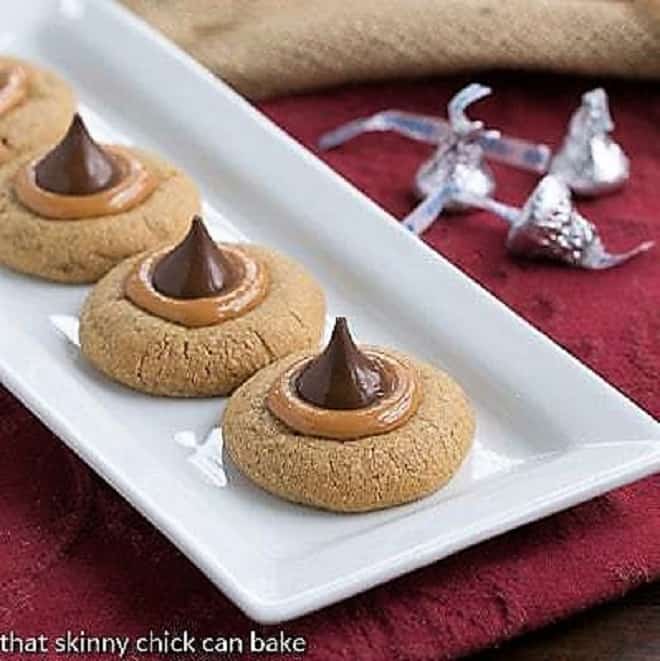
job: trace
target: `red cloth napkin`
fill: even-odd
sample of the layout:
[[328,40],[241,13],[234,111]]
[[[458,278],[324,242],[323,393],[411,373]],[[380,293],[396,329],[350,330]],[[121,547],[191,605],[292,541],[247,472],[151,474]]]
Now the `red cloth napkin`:
[[[243,616],[168,542],[70,452],[9,394],[0,390],[0,634],[12,629],[24,635],[60,635],[69,629],[95,634],[140,636],[152,630],[188,631],[197,635],[246,635],[251,630],[274,635],[281,627],[260,627]],[[660,576],[660,478],[656,476],[483,544],[329,608],[283,626],[285,633],[307,636],[312,660],[413,660],[450,658],[489,646],[626,591]],[[588,273],[556,266],[511,261],[504,252],[505,227],[485,213],[475,213],[436,224],[425,237],[432,246],[656,416],[660,415],[660,248],[610,272]],[[597,220],[607,245],[619,250],[648,238],[660,241],[660,90],[638,83],[608,83],[620,141],[633,157],[633,179],[622,193],[579,205],[586,215]],[[277,122],[311,148],[320,132],[356,116],[391,107],[431,113],[441,112],[451,94],[466,81],[455,79],[356,88],[264,103],[261,107]],[[472,113],[509,133],[557,144],[582,91],[596,84],[592,81],[529,77],[483,77],[494,84],[497,94]],[[411,209],[410,183],[414,170],[430,148],[392,135],[371,135],[322,157],[397,217]],[[519,204],[536,182],[532,175],[497,167],[500,198]],[[163,659],[173,656],[154,654],[138,658]]]

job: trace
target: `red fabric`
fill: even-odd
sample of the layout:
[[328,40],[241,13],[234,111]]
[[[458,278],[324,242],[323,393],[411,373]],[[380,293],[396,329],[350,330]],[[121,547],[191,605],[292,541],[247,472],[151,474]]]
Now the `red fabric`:
[[[61,634],[68,628],[98,634],[141,635],[150,629],[189,630],[195,634],[244,635],[251,629],[275,633],[280,627],[259,627],[240,614],[182,555],[76,458],[4,390],[0,394],[0,632]],[[350,660],[443,659],[481,649],[608,598],[660,576],[660,477],[656,476],[489,542],[283,627],[286,632],[309,638],[309,660]],[[504,253],[504,227],[486,214],[476,213],[436,224],[426,237],[432,246],[656,416],[660,415],[660,249],[608,273],[586,273],[555,266],[510,261]],[[628,83],[608,83],[620,140],[633,156],[633,179],[623,193],[580,205],[598,224],[608,245],[617,250],[651,237],[660,242],[660,139],[660,92],[656,86]],[[390,107],[437,113],[464,79],[364,87],[266,102],[262,109],[305,144],[311,147],[319,133],[355,116]],[[498,92],[474,113],[510,133],[557,143],[581,92],[595,82],[513,77],[484,77]],[[371,135],[324,156],[329,163],[398,217],[411,209],[409,186],[414,169],[430,149],[396,136]],[[500,198],[519,203],[534,185],[534,176],[498,167]]]

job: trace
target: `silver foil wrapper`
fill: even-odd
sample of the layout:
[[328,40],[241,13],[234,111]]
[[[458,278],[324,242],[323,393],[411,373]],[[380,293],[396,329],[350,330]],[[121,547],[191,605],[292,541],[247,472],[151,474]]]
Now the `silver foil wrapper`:
[[[448,106],[448,120],[396,110],[386,110],[370,117],[357,119],[321,136],[319,143],[320,149],[331,149],[365,132],[380,131],[393,131],[410,138],[438,146],[434,154],[418,170],[415,180],[415,190],[419,196],[423,197],[443,186],[457,187],[476,195],[490,195],[494,192],[495,182],[492,172],[483,157],[537,173],[546,172],[550,160],[551,150],[545,145],[532,143],[516,138],[501,135],[498,131],[486,130],[482,122],[469,120],[465,111],[470,105],[491,93],[490,88],[474,83],[460,90],[451,100]],[[455,198],[447,197],[442,209],[454,211],[463,210],[470,207]]]
[[[477,84],[471,84],[463,89],[451,99],[448,108],[448,113],[451,130],[438,147],[434,155],[419,168],[415,178],[415,189],[419,197],[424,198],[436,189],[450,184],[462,191],[479,196],[491,196],[495,189],[494,175],[484,159],[484,150],[481,143],[483,139],[494,141],[500,138],[499,132],[485,129],[483,122],[469,119],[466,114],[466,109],[475,102],[491,94],[490,88]],[[471,206],[460,201],[458,197],[447,198],[444,209],[451,212],[468,210]]]
[[595,226],[575,209],[571,197],[571,191],[564,181],[553,175],[547,175],[541,180],[528,199],[522,209],[503,204],[489,198],[478,198],[470,194],[454,191],[463,201],[494,213],[506,221],[510,225],[507,240],[507,248],[513,254],[533,258],[544,258],[562,262],[577,267],[593,270],[603,270],[622,264],[631,258],[650,249],[655,244],[651,241],[645,242],[623,253],[610,253],[604,246]]
[[620,188],[628,180],[630,171],[629,160],[620,145],[608,135],[614,130],[614,123],[611,116],[607,95],[604,89],[598,88],[585,93],[582,98],[582,104],[575,112],[570,121],[567,134],[561,147],[552,160],[550,167],[550,172],[563,180],[577,195],[592,196],[611,192]]

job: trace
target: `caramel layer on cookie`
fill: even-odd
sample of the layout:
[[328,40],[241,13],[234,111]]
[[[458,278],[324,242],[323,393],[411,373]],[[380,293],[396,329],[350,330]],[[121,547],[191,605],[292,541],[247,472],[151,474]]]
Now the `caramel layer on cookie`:
[[406,423],[416,412],[422,397],[421,388],[414,369],[399,359],[374,348],[367,347],[362,350],[387,376],[388,392],[374,403],[363,408],[343,410],[321,408],[302,400],[296,391],[295,381],[300,371],[310,359],[306,358],[289,367],[275,382],[268,394],[266,404],[272,414],[296,432],[308,435],[342,441],[347,441],[392,431]]
[[77,220],[121,213],[136,207],[150,196],[157,187],[159,182],[152,172],[133,154],[127,149],[116,146],[103,147],[114,159],[120,174],[118,183],[104,191],[86,195],[63,195],[44,190],[36,183],[35,166],[38,160],[32,161],[18,171],[14,183],[14,190],[22,204],[42,217],[54,220]]
[[150,255],[139,261],[126,280],[125,289],[126,297],[137,306],[158,317],[189,327],[201,327],[214,325],[242,315],[254,308],[264,299],[268,291],[269,275],[267,268],[259,261],[249,256],[238,247],[226,244],[219,244],[221,249],[230,262],[237,275],[231,286],[224,292],[216,296],[192,299],[177,299],[166,296],[157,291],[153,284],[153,272],[158,262],[171,248],[166,248]]

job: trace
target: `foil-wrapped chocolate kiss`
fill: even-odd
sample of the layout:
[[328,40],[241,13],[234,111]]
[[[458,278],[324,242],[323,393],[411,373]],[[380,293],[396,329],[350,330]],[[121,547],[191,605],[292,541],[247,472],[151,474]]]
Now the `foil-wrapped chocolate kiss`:
[[[441,146],[456,130],[453,114],[457,110],[464,111],[468,105],[490,94],[491,89],[476,83],[467,86],[458,92],[450,102],[448,111],[449,119],[393,109],[379,112],[371,116],[355,119],[322,135],[318,143],[320,149],[327,150],[335,148],[364,133],[391,131],[420,142]],[[534,143],[510,136],[490,133],[480,136],[480,143],[487,158],[495,161],[540,174],[547,171],[551,153],[547,145]]]
[[[354,120],[322,136],[319,142],[321,149],[331,149],[364,132],[392,130],[413,139],[438,145],[434,155],[420,166],[415,178],[415,192],[422,198],[444,186],[448,193],[455,188],[479,195],[491,195],[495,188],[495,179],[484,157],[538,173],[546,171],[550,157],[550,149],[546,146],[501,135],[499,131],[486,129],[482,121],[473,121],[467,117],[466,110],[473,103],[491,94],[491,88],[474,83],[459,91],[450,101],[448,107],[448,120],[394,110],[388,110],[370,117]],[[443,201],[442,208],[436,211],[465,211],[470,206],[448,194]],[[424,231],[423,227],[410,227],[417,233]]]
[[630,172],[630,163],[621,146],[611,138],[610,134],[615,127],[610,113],[608,98],[604,89],[597,88],[585,93],[582,98],[582,104],[575,112],[570,121],[568,131],[562,145],[553,158],[550,167],[550,172],[563,180],[575,194],[585,196],[593,196],[618,190],[628,179]]
[[619,265],[648,250],[654,245],[653,241],[644,242],[629,250],[621,253],[610,253],[604,246],[595,226],[578,212],[573,206],[570,189],[565,182],[553,175],[546,175],[535,188],[522,209],[510,206],[485,197],[480,198],[466,193],[457,194],[467,203],[494,213],[508,223],[507,248],[512,254],[535,258],[547,258],[585,269],[602,270]]
[[467,107],[476,101],[490,94],[490,88],[476,84],[472,84],[462,90],[450,100],[448,112],[450,119],[451,131],[439,145],[434,155],[419,168],[415,178],[415,187],[419,197],[426,198],[437,191],[445,191],[442,197],[434,196],[433,214],[424,215],[424,223],[416,222],[420,219],[413,215],[407,228],[420,235],[431,224],[437,215],[443,211],[465,211],[472,206],[455,195],[455,191],[462,191],[479,197],[492,195],[495,189],[495,180],[492,171],[484,159],[484,150],[481,143],[481,139],[495,140],[499,139],[499,132],[485,129],[483,122],[469,119],[466,114]]

